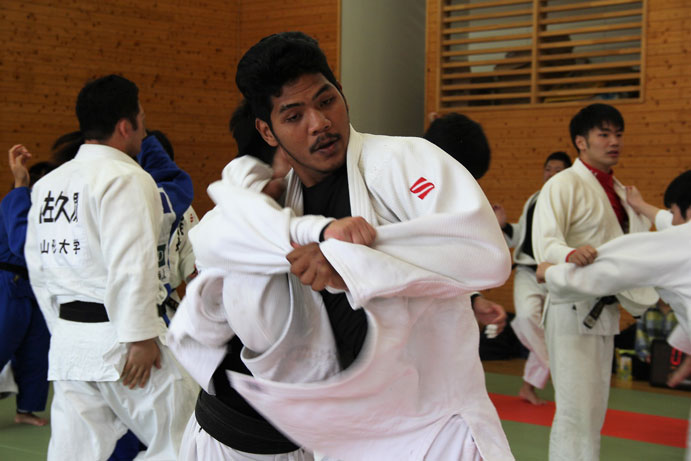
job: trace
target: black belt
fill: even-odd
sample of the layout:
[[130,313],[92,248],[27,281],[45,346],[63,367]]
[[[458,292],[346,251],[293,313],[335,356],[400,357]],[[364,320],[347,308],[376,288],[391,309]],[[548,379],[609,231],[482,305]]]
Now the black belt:
[[108,322],[109,318],[105,306],[99,303],[86,302],[82,301],[74,301],[60,305],[59,316],[62,319],[76,322],[87,323],[97,323]]
[[523,267],[536,271],[538,266],[536,265],[532,265],[515,263],[512,266],[512,270],[519,266]]
[[28,272],[26,268],[21,266],[9,263],[4,262],[0,262],[0,270],[2,270],[16,274],[23,278],[28,280],[29,276],[28,277]]
[[[66,320],[83,323],[97,323],[108,322],[109,318],[104,304],[90,302],[78,301],[74,301],[60,305],[59,318]],[[158,315],[162,317],[162,306],[158,306]]]
[[615,295],[610,295],[599,298],[596,303],[583,321],[584,326],[590,329],[594,327],[605,306],[616,303],[617,299]]
[[236,450],[257,454],[275,454],[288,453],[300,448],[289,440],[266,421],[256,419],[235,410],[217,398],[201,390],[195,407],[195,416],[199,425],[212,437],[227,446]]

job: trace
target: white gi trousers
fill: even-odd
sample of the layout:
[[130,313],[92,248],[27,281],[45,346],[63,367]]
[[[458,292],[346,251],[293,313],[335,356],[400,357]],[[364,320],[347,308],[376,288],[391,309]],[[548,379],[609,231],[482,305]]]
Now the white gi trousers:
[[187,375],[178,369],[178,365],[168,348],[159,344],[161,351],[161,369],[154,368],[145,387],[132,389],[123,385],[122,380],[97,382],[53,380],[54,394],[51,410],[51,436],[48,451],[47,461],[82,460],[105,461],[112,453],[118,440],[130,429],[148,449],[137,456],[136,460],[176,461],[186,421],[194,409],[197,386]]
[[210,436],[198,423],[194,414],[192,414],[186,427],[179,452],[178,461],[211,461],[215,460],[232,461],[313,461],[313,456],[302,448],[292,452],[279,454],[256,454],[235,450]]
[[516,335],[521,342],[530,352],[524,370],[523,380],[531,385],[540,389],[544,388],[549,377],[549,361],[544,330],[542,326],[542,317],[543,307],[547,292],[544,284],[538,284],[536,278],[534,269],[517,264],[514,277],[514,304],[516,315],[511,325]]
[[572,304],[551,304],[546,314],[546,340],[557,406],[550,434],[549,461],[595,461],[599,459],[600,447],[600,433],[605,417],[611,380],[614,339],[614,335],[595,335],[581,334],[578,329],[579,322],[576,310],[572,308]]
[[0,373],[0,398],[6,397],[10,394],[18,394],[18,389],[11,366],[9,361],[5,366]]

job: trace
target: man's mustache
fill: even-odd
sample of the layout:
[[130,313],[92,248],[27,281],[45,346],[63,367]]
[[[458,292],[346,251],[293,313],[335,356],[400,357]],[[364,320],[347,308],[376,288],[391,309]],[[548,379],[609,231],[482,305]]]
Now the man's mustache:
[[330,143],[334,141],[337,141],[341,139],[341,135],[336,133],[328,133],[318,137],[314,144],[310,148],[310,153],[313,153],[317,151],[325,145]]

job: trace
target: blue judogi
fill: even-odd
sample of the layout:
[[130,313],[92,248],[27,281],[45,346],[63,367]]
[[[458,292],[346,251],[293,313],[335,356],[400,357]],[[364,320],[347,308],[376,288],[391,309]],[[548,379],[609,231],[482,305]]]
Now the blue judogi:
[[[0,370],[12,359],[13,370],[19,391],[17,398],[17,409],[24,412],[33,412],[45,410],[49,386],[47,378],[50,335],[31,288],[28,278],[6,269],[0,269]],[[0,204],[0,262],[26,269],[24,257],[24,245],[26,237],[27,217],[31,204],[29,187],[18,187],[7,194]]]
[[[170,239],[182,218],[185,211],[190,207],[193,197],[193,183],[188,173],[178,167],[168,154],[155,136],[147,136],[142,143],[140,152],[136,158],[137,162],[152,176],[158,187],[161,197],[162,206],[164,214],[158,251],[159,255],[159,278],[165,286],[168,296],[171,291],[169,280],[169,255],[168,257]],[[163,303],[163,298],[158,301]]]
[[159,188],[163,190],[169,198],[172,205],[172,211],[175,215],[175,221],[170,233],[174,231],[187,208],[191,205],[193,198],[193,183],[188,173],[178,167],[166,152],[155,136],[148,136],[142,142],[141,150],[136,159],[143,169],[151,175]]

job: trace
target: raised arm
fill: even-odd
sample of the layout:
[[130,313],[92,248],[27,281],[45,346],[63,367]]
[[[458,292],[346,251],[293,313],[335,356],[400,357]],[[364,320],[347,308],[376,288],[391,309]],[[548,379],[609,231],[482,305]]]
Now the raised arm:
[[650,222],[656,222],[656,215],[662,210],[646,202],[643,198],[639,190],[634,186],[626,186],[626,199],[628,204],[633,208],[636,213],[646,216]]
[[10,250],[15,256],[24,260],[24,248],[26,237],[28,212],[31,206],[31,201],[29,187],[30,183],[29,174],[26,163],[32,154],[22,145],[19,144],[12,147],[9,151],[9,166],[14,178],[14,189],[7,194],[0,205],[2,209],[3,220],[8,237]]

